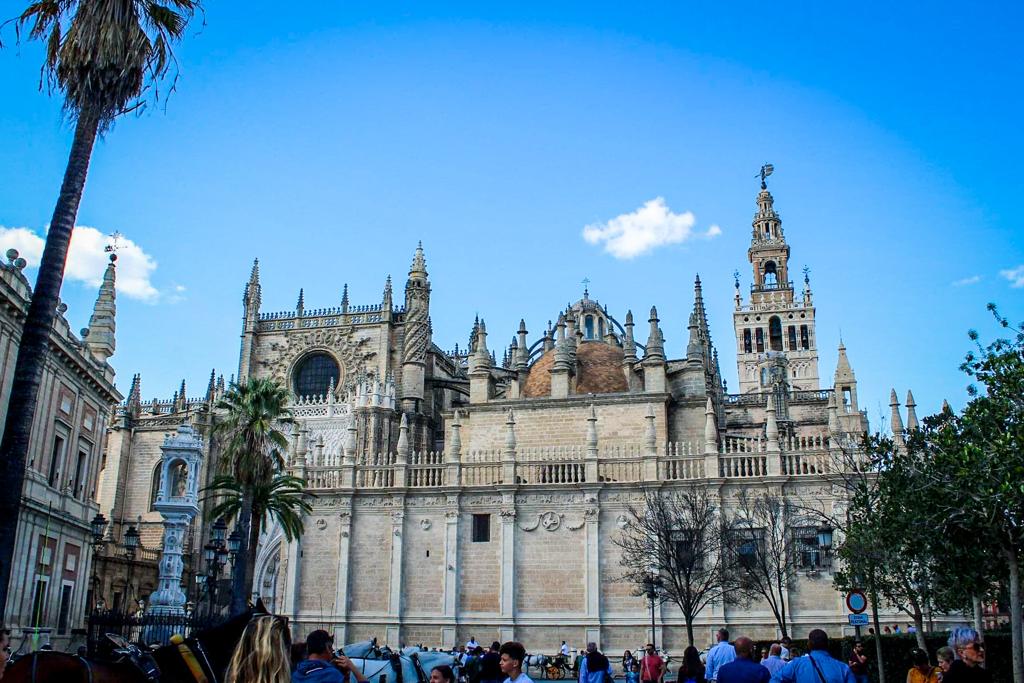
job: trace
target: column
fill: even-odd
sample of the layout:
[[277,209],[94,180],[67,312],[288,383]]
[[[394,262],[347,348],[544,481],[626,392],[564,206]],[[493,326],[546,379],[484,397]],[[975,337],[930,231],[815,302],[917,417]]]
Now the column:
[[335,595],[335,614],[337,623],[334,628],[335,642],[342,643],[347,642],[347,618],[348,612],[350,552],[352,516],[351,508],[352,500],[342,501],[345,508],[339,513],[338,564],[338,571]]
[[387,643],[393,647],[399,645],[402,640],[401,628],[403,613],[403,596],[404,520],[405,516],[404,505],[404,498],[395,498],[395,509],[391,512],[392,524],[392,546],[389,591],[389,616],[393,623],[386,628]]
[[299,590],[301,569],[300,565],[302,536],[298,536],[295,540],[289,543],[287,547],[286,606],[285,616],[289,616],[293,621],[297,620],[299,612]]
[[499,639],[503,642],[514,640],[515,634],[514,626],[515,616],[515,572],[516,568],[515,555],[516,545],[515,541],[516,525],[515,495],[514,491],[504,493],[500,514],[501,536],[501,575]]
[[460,556],[458,539],[460,511],[458,494],[448,496],[448,507],[446,511],[445,530],[445,569],[443,607],[443,612],[445,619],[445,624],[442,628],[442,646],[446,648],[455,647],[456,643],[456,632],[458,621],[458,588],[459,562]]
[[599,516],[599,508],[597,502],[597,492],[586,494],[587,506],[584,511],[585,551],[586,563],[586,614],[588,624],[586,630],[586,642],[596,642],[600,648],[601,620],[601,592],[599,543],[600,539]]

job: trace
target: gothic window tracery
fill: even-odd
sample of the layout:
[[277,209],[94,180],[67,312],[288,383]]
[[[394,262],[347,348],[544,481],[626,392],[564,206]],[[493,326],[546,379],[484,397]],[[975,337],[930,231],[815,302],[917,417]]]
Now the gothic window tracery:
[[321,352],[310,354],[297,365],[293,374],[293,388],[297,396],[325,396],[332,381],[336,387],[340,376],[340,370],[336,361],[326,353]]

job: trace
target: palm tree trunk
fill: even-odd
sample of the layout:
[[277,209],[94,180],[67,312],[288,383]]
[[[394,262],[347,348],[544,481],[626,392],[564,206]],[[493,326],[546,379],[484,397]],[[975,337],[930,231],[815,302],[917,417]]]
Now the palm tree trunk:
[[1024,637],[1022,637],[1022,622],[1024,615],[1022,607],[1021,582],[1019,560],[1016,551],[1011,547],[1005,547],[1004,552],[1008,564],[1011,632],[1011,656],[1013,675],[1013,682],[1018,683],[1024,683]]
[[99,118],[86,110],[79,116],[60,192],[49,227],[35,288],[21,334],[2,442],[0,442],[0,624],[5,620],[7,597],[14,558],[16,534],[32,426],[50,333],[55,319],[69,245],[85,183],[98,128]]
[[243,494],[241,506],[236,524],[240,538],[239,549],[232,567],[232,598],[230,611],[232,616],[236,616],[246,611],[248,597],[251,591],[251,580],[246,584],[246,576],[248,572],[250,549],[250,530],[253,525],[253,514],[251,498],[251,492]]

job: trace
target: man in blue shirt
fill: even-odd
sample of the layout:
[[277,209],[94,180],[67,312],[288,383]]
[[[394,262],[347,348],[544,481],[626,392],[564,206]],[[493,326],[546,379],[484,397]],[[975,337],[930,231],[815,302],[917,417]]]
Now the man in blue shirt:
[[721,628],[716,633],[716,644],[708,653],[706,657],[705,670],[705,679],[708,681],[716,680],[718,671],[720,667],[735,660],[736,654],[734,646],[729,643],[729,633],[727,629]]
[[749,638],[740,636],[735,642],[735,660],[720,667],[716,673],[718,683],[769,683],[771,675],[767,669],[759,663],[754,662],[752,658],[754,647],[753,641]]
[[761,662],[761,664],[772,676],[787,664],[781,657],[782,647],[779,643],[772,643],[769,652],[769,657]]
[[807,656],[796,658],[773,675],[770,683],[856,683],[855,678],[848,665],[835,659],[828,654],[828,636],[823,630],[815,629],[808,634],[808,643],[809,651]]
[[308,635],[306,642],[307,658],[299,663],[291,676],[292,683],[347,683],[366,683],[366,679],[347,657],[340,655],[335,656],[332,650],[333,638],[330,634],[323,630],[315,630]]

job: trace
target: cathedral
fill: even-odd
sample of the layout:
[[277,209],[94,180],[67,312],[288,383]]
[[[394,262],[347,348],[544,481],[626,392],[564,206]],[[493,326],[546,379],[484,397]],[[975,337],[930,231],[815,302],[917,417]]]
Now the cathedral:
[[[858,405],[856,376],[841,344],[835,372],[819,368],[815,308],[808,277],[793,285],[788,244],[770,192],[761,184],[748,253],[754,279],[747,297],[736,280],[733,321],[739,387],[729,394],[720,370],[699,278],[695,280],[684,356],[667,355],[658,311],[612,312],[585,290],[581,299],[561,310],[553,306],[548,326],[520,323],[508,348],[489,346],[486,318],[475,320],[468,347],[447,352],[433,341],[430,298],[455,294],[432,290],[424,248],[416,247],[403,292],[394,292],[389,278],[378,303],[353,305],[346,288],[338,306],[308,309],[301,293],[294,311],[263,312],[258,262],[244,289],[238,377],[273,377],[293,392],[288,468],[316,495],[303,537],[289,544],[273,525],[261,536],[254,593],[293,622],[297,636],[315,628],[332,628],[339,643],[377,637],[388,642],[451,646],[472,636],[481,641],[517,639],[534,649],[596,641],[607,651],[635,647],[650,638],[649,602],[619,578],[623,572],[614,539],[626,525],[626,509],[652,490],[705,486],[726,510],[741,491],[768,490],[831,510],[843,503],[828,475],[836,465],[838,444],[868,432],[867,418]],[[163,436],[187,420],[204,436],[206,483],[219,460],[210,438],[225,380],[212,374],[202,396],[188,397],[185,383],[171,400],[143,402],[139,376],[112,419],[97,497],[113,543],[132,525],[142,534],[142,547],[158,547],[161,516],[153,510]],[[821,626],[838,635],[847,621],[843,597],[831,586],[831,532],[808,518],[789,530],[804,548],[799,582],[785,595],[796,633]],[[697,619],[698,642],[711,642],[713,630],[724,625],[754,636],[773,636],[777,628],[767,604],[741,607],[711,605]],[[146,596],[155,582],[155,568],[139,567],[134,581],[110,571],[97,591],[115,602]],[[674,605],[656,607],[656,640],[672,651],[686,647],[682,616]],[[188,572],[201,574],[210,525],[199,517],[186,540]],[[908,401],[908,422],[915,420],[912,396]]]

